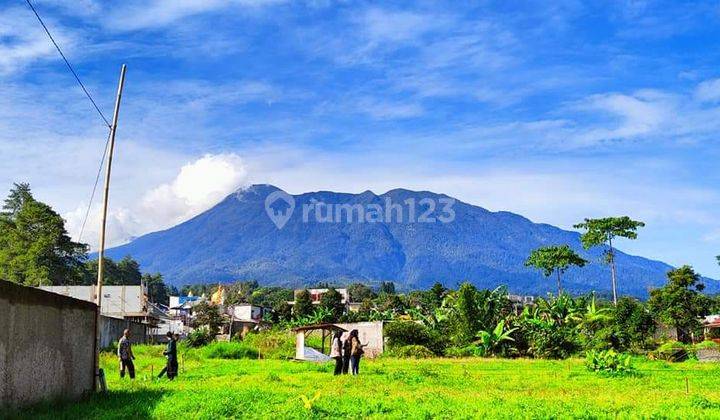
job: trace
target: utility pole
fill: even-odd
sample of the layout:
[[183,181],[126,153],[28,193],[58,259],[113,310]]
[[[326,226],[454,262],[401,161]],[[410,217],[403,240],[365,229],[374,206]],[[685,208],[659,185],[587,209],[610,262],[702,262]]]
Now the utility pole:
[[101,317],[102,289],[104,273],[104,259],[106,228],[107,215],[109,196],[109,189],[111,174],[115,138],[118,121],[119,111],[126,70],[126,66],[124,63],[121,68],[112,122],[110,128],[110,132],[108,148],[108,155],[105,174],[103,203],[100,232],[98,259],[98,273],[95,297],[97,307],[96,318],[96,336],[95,351],[96,381],[101,376],[99,364],[100,360],[99,356],[101,340]]

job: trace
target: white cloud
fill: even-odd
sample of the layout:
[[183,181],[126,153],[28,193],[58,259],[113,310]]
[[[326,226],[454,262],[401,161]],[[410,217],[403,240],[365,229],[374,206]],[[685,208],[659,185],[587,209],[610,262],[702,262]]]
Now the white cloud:
[[[9,73],[38,60],[58,57],[54,47],[30,10],[22,8],[7,8],[0,11],[0,75]],[[70,33],[58,25],[51,19],[46,19],[46,24],[52,28],[53,35],[60,44],[70,48],[73,42],[73,38]]]
[[[108,217],[106,247],[116,246],[140,235],[174,226],[208,209],[219,202],[223,198],[245,184],[247,173],[242,159],[237,154],[208,154],[181,167],[174,180],[155,187],[141,194],[141,198],[134,197],[138,204],[127,206],[110,204]],[[98,203],[102,197],[97,197],[96,203],[93,207],[81,239],[95,249],[98,243],[100,219],[100,208]],[[81,203],[76,209],[63,214],[69,233],[77,240],[87,207],[87,203]],[[134,200],[114,200],[127,203]]]
[[720,98],[720,78],[718,79],[708,80],[703,82],[698,85],[695,91],[695,98],[700,101],[705,102],[717,102]]
[[125,31],[164,27],[184,18],[231,8],[259,8],[276,4],[283,3],[288,0],[233,0],[229,1],[221,0],[154,0],[152,1],[133,1],[123,2],[123,6],[115,10],[108,22],[108,27],[114,30]]
[[140,205],[140,212],[152,225],[151,229],[160,229],[172,226],[206,210],[243,184],[248,174],[241,159],[237,154],[228,154],[212,155],[208,154],[197,160],[182,167],[177,177],[170,183],[161,185],[145,193]]

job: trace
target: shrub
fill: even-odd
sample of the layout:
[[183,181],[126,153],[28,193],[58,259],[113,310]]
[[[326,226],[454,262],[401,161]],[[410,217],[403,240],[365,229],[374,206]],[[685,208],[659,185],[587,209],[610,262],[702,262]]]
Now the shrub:
[[387,343],[390,348],[417,345],[425,347],[438,356],[443,353],[447,343],[443,336],[438,332],[418,323],[410,321],[394,321],[386,324],[384,328],[384,334],[387,339]]
[[706,350],[704,349],[713,350],[720,350],[720,345],[717,343],[713,341],[709,340],[706,340],[701,342],[694,345],[695,350]]
[[472,345],[468,346],[460,347],[450,347],[446,349],[445,354],[448,357],[458,358],[471,357],[482,357],[482,350],[478,346]]
[[571,326],[565,325],[558,325],[554,323],[540,320],[533,320],[524,323],[523,328],[528,337],[529,348],[528,349],[529,354],[536,358],[555,359],[564,359],[569,357],[578,350],[577,335],[576,329]]
[[587,352],[586,359],[586,366],[588,370],[607,375],[624,375],[632,373],[634,369],[630,355],[615,352],[614,350],[598,351],[592,350]]
[[187,346],[195,348],[204,346],[212,342],[215,338],[208,328],[199,328],[189,333],[186,339]]
[[413,358],[417,359],[424,358],[430,358],[436,356],[433,352],[426,347],[421,345],[408,345],[406,346],[398,347],[393,349],[389,351],[389,355],[392,356],[402,358]]
[[205,357],[213,359],[258,359],[258,353],[256,349],[252,348],[245,344],[234,342],[215,342],[203,348]]
[[679,362],[687,360],[689,358],[694,357],[694,350],[692,347],[677,341],[670,341],[663,344],[654,352],[651,355],[655,358],[672,362]]

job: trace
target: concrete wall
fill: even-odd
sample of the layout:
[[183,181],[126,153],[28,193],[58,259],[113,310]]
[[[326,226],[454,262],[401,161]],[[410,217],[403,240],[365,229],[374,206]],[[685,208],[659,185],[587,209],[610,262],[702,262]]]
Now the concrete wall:
[[356,329],[358,330],[358,336],[362,345],[367,345],[364,349],[365,353],[364,356],[372,358],[376,357],[383,353],[384,349],[383,322],[381,321],[374,322],[342,323],[335,324],[348,331],[348,333],[344,333],[342,337],[343,340],[347,339],[349,331]]
[[32,288],[0,281],[0,408],[17,407],[46,400],[61,399],[77,399],[94,390],[94,363],[96,305],[91,303]]
[[131,333],[131,344],[148,343],[149,337],[147,330],[147,325],[119,318],[101,316],[101,334],[100,345],[101,349],[110,347],[111,345],[116,344],[122,335],[125,329],[130,329]]

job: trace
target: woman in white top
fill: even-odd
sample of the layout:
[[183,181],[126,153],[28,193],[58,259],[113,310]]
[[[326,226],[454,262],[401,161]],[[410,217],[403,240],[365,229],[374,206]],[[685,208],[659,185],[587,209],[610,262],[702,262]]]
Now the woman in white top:
[[338,330],[334,334],[331,346],[330,357],[334,359],[336,363],[335,366],[334,375],[340,375],[342,372],[343,364],[342,349],[342,345],[341,336],[342,332]]

